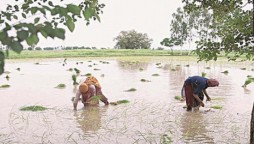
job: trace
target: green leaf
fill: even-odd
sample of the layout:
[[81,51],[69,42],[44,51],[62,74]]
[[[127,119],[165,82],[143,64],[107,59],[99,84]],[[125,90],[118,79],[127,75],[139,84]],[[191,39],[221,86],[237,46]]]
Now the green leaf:
[[85,10],[84,12],[83,10],[83,14],[85,18],[85,20],[89,20],[94,14],[94,10],[90,7],[86,7]]
[[31,10],[32,15],[33,15],[37,12],[38,8],[36,7],[32,7]]
[[11,43],[10,46],[12,50],[18,53],[20,53],[23,49],[23,47],[20,42],[16,41],[15,41]]
[[13,18],[17,20],[19,18],[15,15],[13,15]]
[[75,26],[74,22],[73,22],[71,17],[67,17],[69,18],[67,19],[66,24],[70,31],[73,32],[75,27]]
[[48,4],[53,7],[54,6],[52,2],[50,1],[49,0]]
[[42,29],[41,28],[40,32],[46,39],[48,36],[48,34]]
[[99,15],[96,14],[95,16],[100,23],[101,21]]
[[6,31],[1,31],[0,34],[0,41],[1,41],[7,37],[8,36]]
[[25,18],[26,18],[26,14],[24,13],[22,13],[22,17]]
[[39,17],[38,17],[34,19],[34,24],[38,23],[40,19]]
[[71,4],[67,5],[67,7],[68,11],[74,14],[75,15],[80,15],[81,8],[79,6]]
[[22,41],[26,39],[28,37],[29,33],[27,31],[23,30],[17,32],[17,37]]
[[63,40],[65,39],[65,30],[61,28],[58,28],[54,30],[55,37],[57,37]]
[[33,34],[29,36],[26,40],[27,44],[30,46],[34,45],[32,44],[37,44],[39,41],[39,39],[37,35],[35,34]]

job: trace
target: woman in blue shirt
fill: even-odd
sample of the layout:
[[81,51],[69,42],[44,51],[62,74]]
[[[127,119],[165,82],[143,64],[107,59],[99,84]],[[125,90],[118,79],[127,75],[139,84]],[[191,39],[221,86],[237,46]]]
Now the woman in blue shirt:
[[191,111],[193,106],[194,107],[200,106],[204,107],[203,98],[204,100],[204,95],[206,96],[207,100],[208,101],[212,100],[211,99],[208,95],[206,91],[207,88],[210,87],[214,87],[219,85],[219,83],[217,80],[213,79],[209,79],[199,76],[193,76],[188,78],[187,78],[184,83],[182,91],[182,96],[186,101],[187,107],[187,111]]

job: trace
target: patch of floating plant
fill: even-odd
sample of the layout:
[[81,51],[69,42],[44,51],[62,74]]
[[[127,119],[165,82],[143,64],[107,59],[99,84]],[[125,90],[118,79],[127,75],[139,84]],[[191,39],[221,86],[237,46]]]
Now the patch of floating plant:
[[144,69],[143,68],[139,68],[139,71],[143,71]]
[[185,65],[185,67],[189,67],[191,65]]
[[246,68],[239,68],[242,70],[246,70]]
[[226,74],[230,73],[226,70],[220,73],[222,73]]
[[37,62],[34,64],[38,65],[41,63]]
[[212,69],[209,67],[205,67],[205,69]]
[[159,76],[159,74],[152,74],[152,76]]
[[54,88],[57,88],[62,89],[66,87],[66,85],[64,84],[59,84]]
[[181,100],[182,99],[181,96],[175,96],[174,98],[177,100]]
[[205,77],[206,75],[205,71],[204,73],[203,71],[201,74],[202,77]]
[[161,63],[156,63],[157,66],[161,65]]
[[176,71],[176,69],[175,68],[171,68],[171,71]]
[[129,101],[127,100],[121,100],[114,102],[110,102],[109,104],[113,105],[124,104],[129,103]]
[[152,82],[150,80],[142,79],[139,81],[144,82]]
[[5,77],[8,81],[10,78],[7,74]]
[[97,65],[99,64],[93,63],[93,65]]
[[7,84],[3,84],[5,85],[0,85],[0,88],[9,88],[11,86]]
[[101,70],[97,68],[96,68],[92,69],[96,71]]
[[135,88],[131,88],[127,90],[124,91],[127,92],[132,92],[137,90]]
[[211,106],[211,108],[216,109],[222,109],[222,106],[218,105],[213,105],[215,106]]
[[41,106],[33,105],[35,106],[28,106],[20,108],[21,111],[43,111],[48,109],[48,108]]
[[70,68],[66,71],[73,71],[73,68]]
[[211,98],[211,100],[224,100],[224,98],[220,97],[216,97],[218,98]]
[[16,68],[17,71],[20,71],[20,68]]

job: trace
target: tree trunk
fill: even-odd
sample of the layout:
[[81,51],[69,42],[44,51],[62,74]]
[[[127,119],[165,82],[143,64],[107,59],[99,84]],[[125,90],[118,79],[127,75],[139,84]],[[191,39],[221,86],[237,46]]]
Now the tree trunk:
[[253,106],[251,116],[250,129],[250,144],[254,144],[254,103]]

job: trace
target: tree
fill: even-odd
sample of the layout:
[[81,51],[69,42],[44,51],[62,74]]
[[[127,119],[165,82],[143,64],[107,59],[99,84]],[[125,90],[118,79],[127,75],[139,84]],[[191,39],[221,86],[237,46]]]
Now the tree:
[[213,24],[209,24],[209,28],[214,30],[208,34],[214,36],[213,39],[209,38],[208,39],[202,38],[196,41],[197,46],[195,51],[199,57],[199,60],[217,60],[218,55],[223,54],[228,57],[229,60],[237,60],[240,56],[244,56],[245,60],[254,60],[254,50],[253,43],[254,43],[252,34],[253,26],[251,15],[254,13],[252,11],[247,9],[246,6],[251,5],[252,0],[229,0],[225,1],[217,0],[210,1],[206,0],[201,1],[199,0],[183,0],[185,12],[189,13],[195,11],[199,9],[205,9],[212,12]]
[[195,39],[203,37],[208,38],[206,37],[211,36],[207,34],[212,30],[208,27],[212,22],[211,14],[206,10],[200,9],[198,9],[194,11],[191,11],[188,15],[183,9],[179,8],[178,8],[176,12],[172,14],[173,19],[171,22],[170,27],[170,31],[171,33],[170,38],[164,38],[162,42],[160,43],[163,45],[171,48],[172,53],[173,55],[173,47],[175,46],[179,46],[179,44],[182,48],[184,44],[188,43],[189,45],[189,50],[190,48],[192,40],[193,42],[194,37]]
[[131,31],[121,31],[119,35],[115,38],[114,37],[114,41],[117,41],[115,47],[117,49],[150,49],[151,45],[152,39],[148,38],[148,36],[145,32],[145,34],[139,33],[134,30],[129,30]]
[[[97,0],[86,0],[78,4],[68,3],[64,2],[64,0],[57,1],[47,0],[16,0],[16,4],[8,4],[5,11],[0,11],[0,40],[1,44],[7,46],[6,56],[8,56],[8,50],[12,50],[18,53],[22,51],[25,43],[31,46],[35,46],[39,41],[41,35],[45,38],[58,38],[64,40],[65,38],[65,30],[66,26],[72,33],[75,28],[75,23],[79,19],[83,19],[86,23],[88,25],[91,19],[100,21],[99,15],[103,12],[102,9],[105,5],[103,4],[99,4]],[[3,51],[0,51],[0,76],[4,71],[4,63],[5,55]]]

